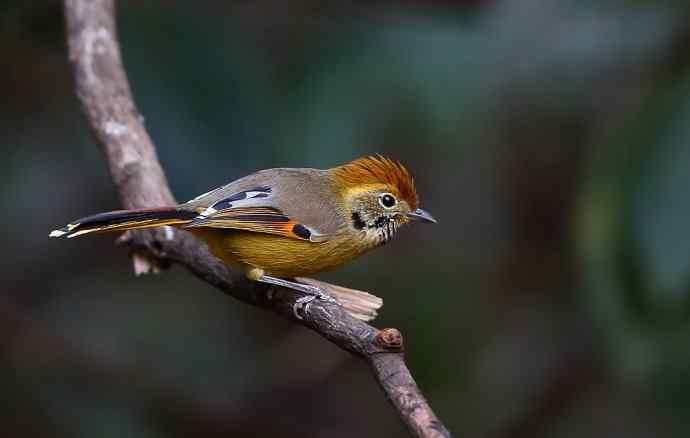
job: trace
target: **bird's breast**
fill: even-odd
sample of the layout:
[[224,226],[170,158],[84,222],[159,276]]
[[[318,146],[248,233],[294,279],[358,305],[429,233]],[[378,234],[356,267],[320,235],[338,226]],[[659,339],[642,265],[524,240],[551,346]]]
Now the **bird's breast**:
[[206,229],[196,234],[207,242],[213,254],[232,267],[245,270],[257,267],[263,269],[267,275],[287,278],[310,275],[320,272],[331,270],[350,261],[372,247],[366,242],[343,233],[327,241],[318,243],[299,240],[281,236],[269,234],[225,229]]

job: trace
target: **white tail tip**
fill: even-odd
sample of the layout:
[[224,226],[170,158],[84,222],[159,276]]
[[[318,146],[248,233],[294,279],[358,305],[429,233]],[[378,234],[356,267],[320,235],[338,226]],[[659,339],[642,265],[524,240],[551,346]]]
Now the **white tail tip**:
[[67,232],[63,230],[53,230],[49,235],[49,237],[59,238],[67,234]]

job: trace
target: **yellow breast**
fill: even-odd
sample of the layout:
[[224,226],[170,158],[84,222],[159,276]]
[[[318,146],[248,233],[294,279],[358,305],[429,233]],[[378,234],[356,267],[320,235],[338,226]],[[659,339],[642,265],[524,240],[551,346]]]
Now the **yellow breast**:
[[356,239],[351,239],[345,234],[325,242],[317,243],[299,240],[270,234],[224,229],[200,229],[194,233],[207,242],[213,254],[232,267],[246,271],[252,268],[262,268],[267,275],[288,278],[308,275],[333,269],[351,260],[371,247]]

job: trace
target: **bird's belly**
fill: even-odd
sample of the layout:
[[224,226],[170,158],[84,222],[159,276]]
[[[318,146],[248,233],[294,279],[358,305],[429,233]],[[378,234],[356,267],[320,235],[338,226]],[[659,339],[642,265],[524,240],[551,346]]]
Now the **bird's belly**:
[[263,269],[267,275],[287,278],[310,275],[315,273],[333,269],[351,260],[364,252],[366,248],[359,247],[347,239],[334,239],[324,242],[317,243],[289,238],[270,234],[241,231],[236,230],[209,229],[197,235],[207,241],[213,254],[232,267],[247,270],[255,267]]

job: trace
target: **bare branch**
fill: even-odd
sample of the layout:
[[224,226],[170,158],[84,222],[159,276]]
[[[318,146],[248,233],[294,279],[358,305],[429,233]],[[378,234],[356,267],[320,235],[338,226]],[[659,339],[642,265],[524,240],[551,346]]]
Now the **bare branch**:
[[[231,272],[224,264],[210,254],[205,245],[186,232],[177,230],[167,235],[160,231],[142,231],[125,234],[124,242],[130,246],[137,260],[150,260],[162,267],[174,261],[188,268],[193,274],[229,295],[247,303],[269,309],[315,331],[340,347],[368,360],[379,384],[413,435],[420,437],[450,437],[449,433],[433,412],[415,382],[404,362],[402,337],[396,329],[379,330],[351,316],[338,305],[321,301],[314,302],[305,320],[298,320],[293,316],[294,292],[283,288],[274,288],[247,280],[243,275]],[[121,58],[116,31],[113,0],[65,0],[64,5],[70,61],[73,65],[77,93],[91,126],[108,159],[111,174],[125,208],[141,208],[176,204],[156,154],[154,146],[143,125],[143,119],[135,107]]]

